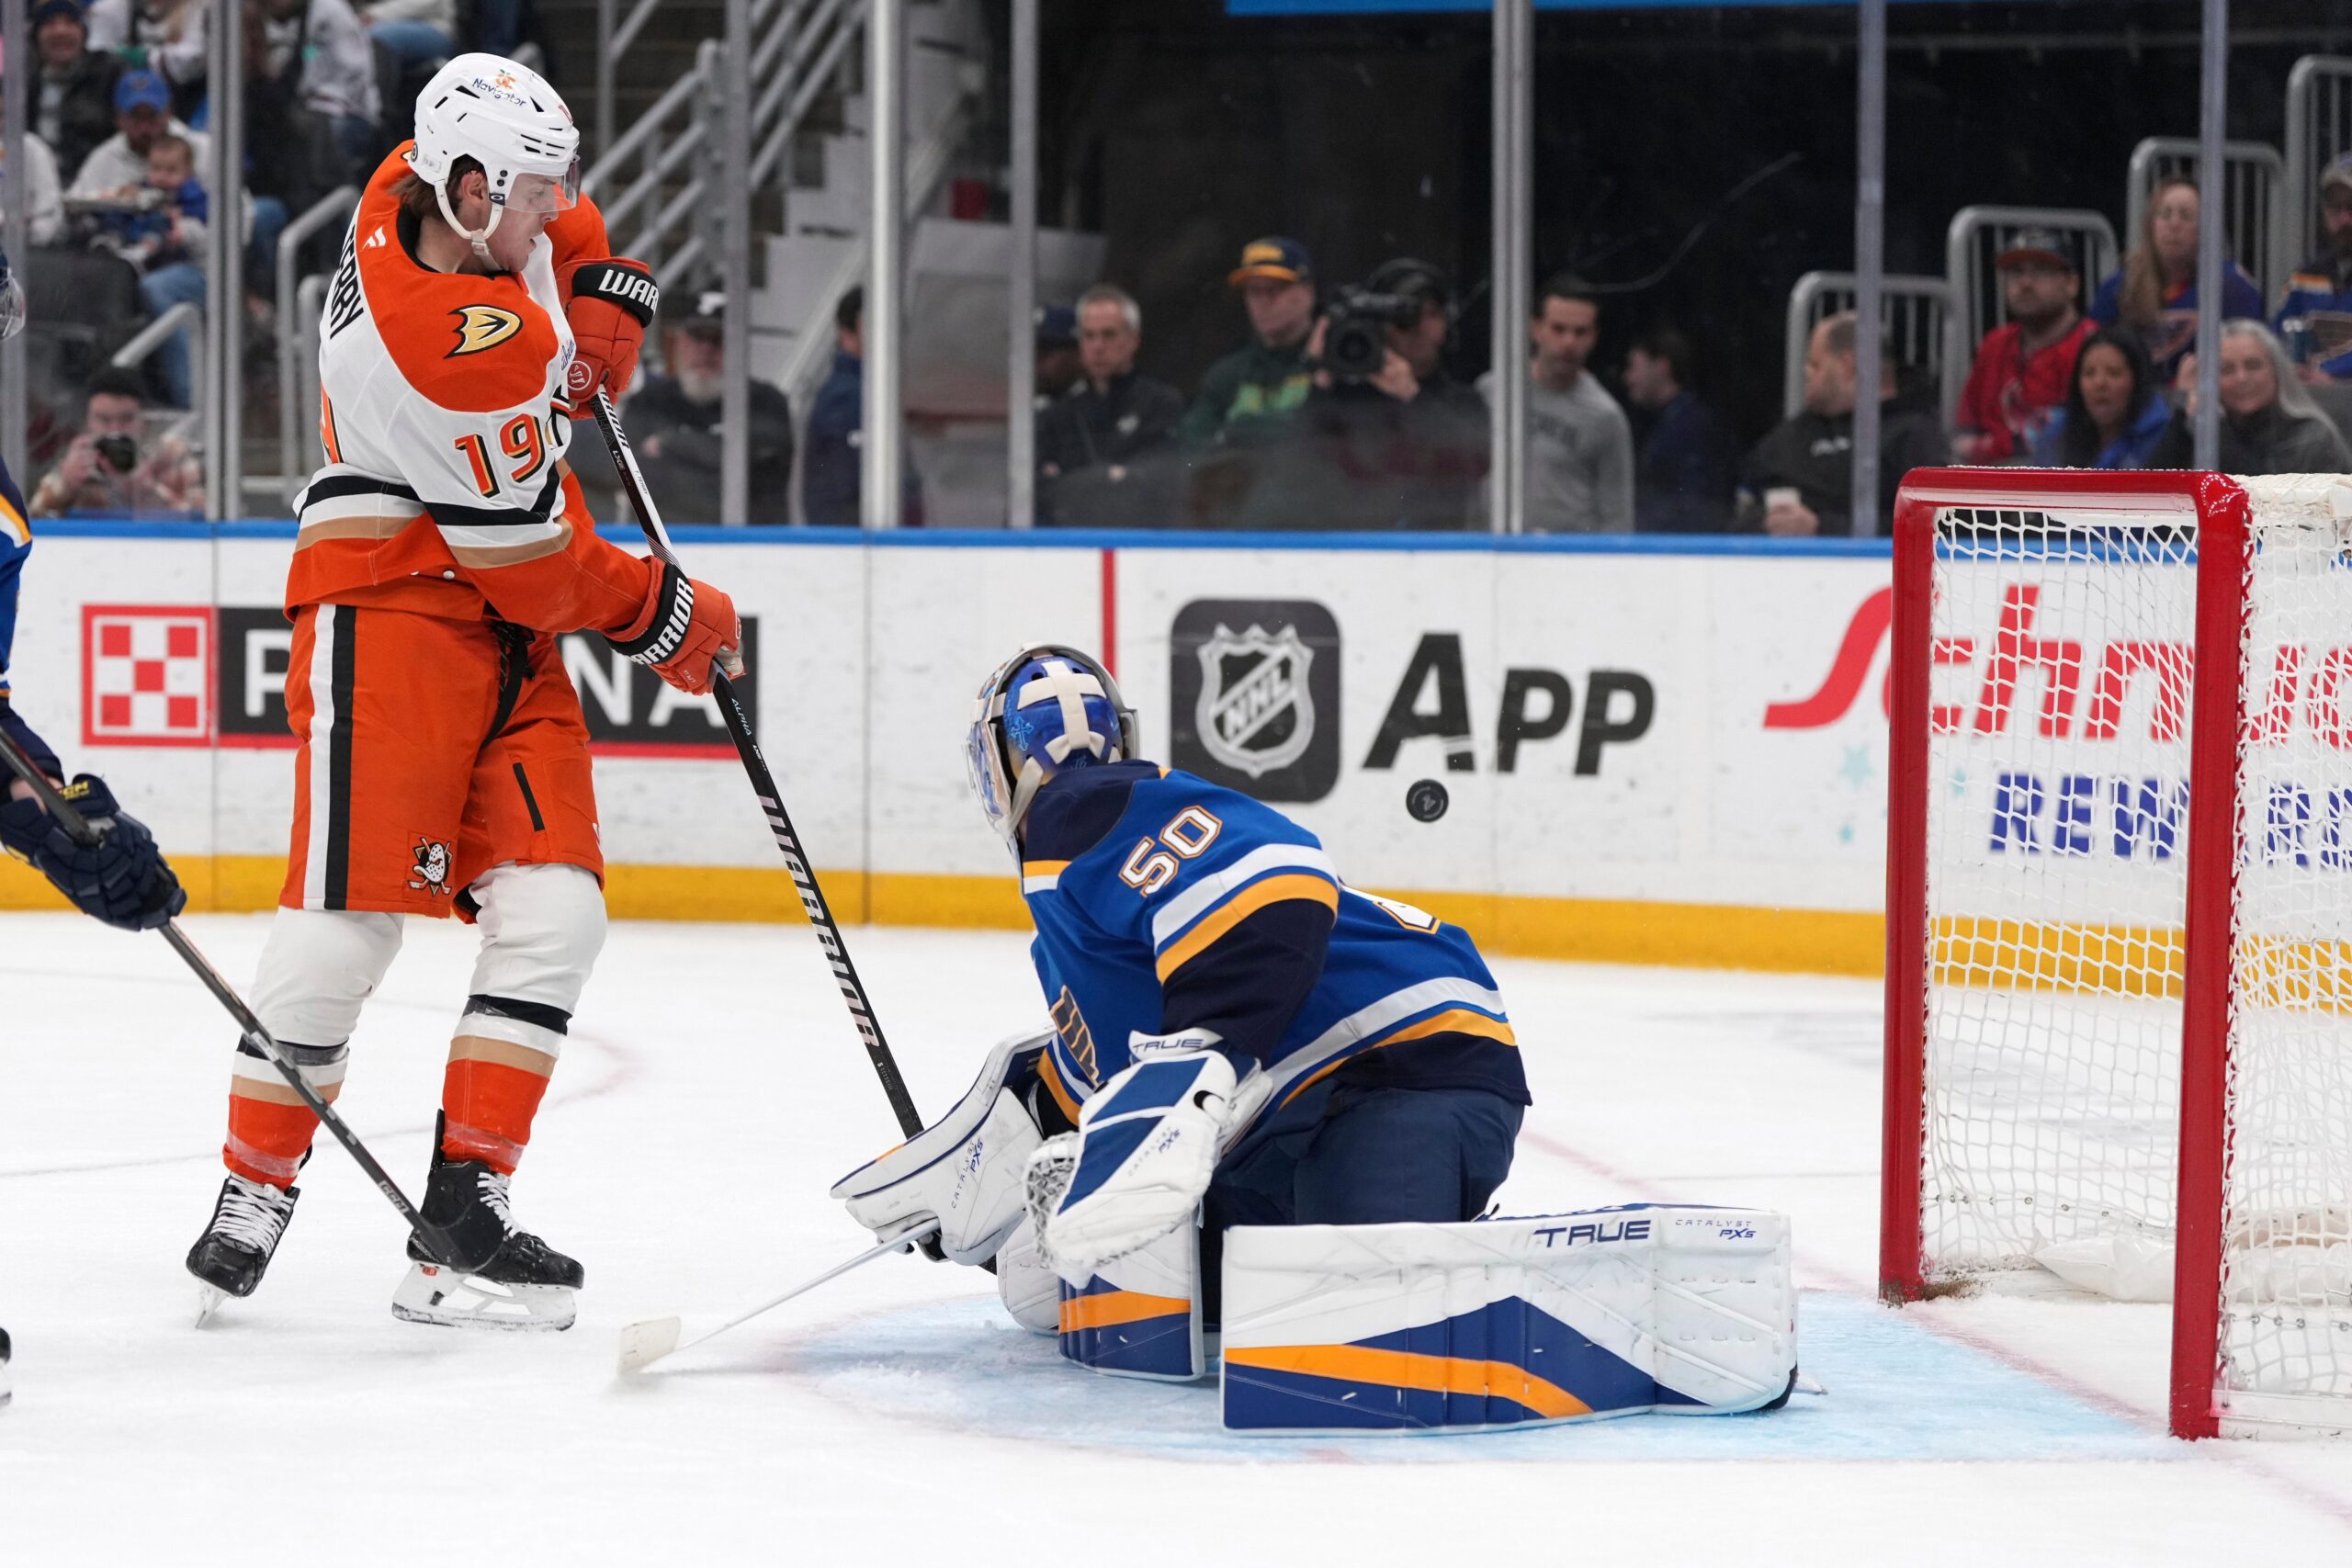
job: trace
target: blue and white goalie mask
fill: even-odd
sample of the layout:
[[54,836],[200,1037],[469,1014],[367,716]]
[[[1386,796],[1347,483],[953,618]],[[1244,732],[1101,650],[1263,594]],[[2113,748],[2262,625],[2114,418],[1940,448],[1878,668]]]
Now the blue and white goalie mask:
[[1107,670],[1088,655],[1068,647],[1044,645],[1025,649],[997,669],[980,690],[967,739],[967,759],[972,787],[989,822],[1018,855],[1018,830],[1033,798],[1045,781],[1064,768],[1132,759],[1139,750],[1136,721]]

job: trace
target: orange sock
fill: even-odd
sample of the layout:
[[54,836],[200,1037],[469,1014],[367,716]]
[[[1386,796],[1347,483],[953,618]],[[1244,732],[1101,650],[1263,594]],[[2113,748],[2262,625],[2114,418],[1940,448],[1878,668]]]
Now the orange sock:
[[453,1041],[445,1077],[442,1154],[451,1160],[481,1160],[501,1173],[512,1174],[527,1143],[533,1120],[557,1060],[553,1055],[505,1041],[461,1035]]
[[[242,1044],[233,1066],[227,1139],[222,1150],[224,1164],[233,1174],[284,1189],[292,1185],[319,1123],[317,1116],[269,1063]],[[282,1044],[300,1068],[306,1082],[326,1101],[333,1104],[341,1091],[347,1057],[347,1046],[321,1047]]]

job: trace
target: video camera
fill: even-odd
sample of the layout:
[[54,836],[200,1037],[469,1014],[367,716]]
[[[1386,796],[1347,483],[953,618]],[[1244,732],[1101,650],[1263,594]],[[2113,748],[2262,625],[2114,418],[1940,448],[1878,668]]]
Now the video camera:
[[1411,258],[1396,258],[1374,269],[1363,284],[1337,289],[1327,310],[1321,363],[1340,383],[1361,383],[1378,375],[1388,349],[1386,329],[1417,327],[1431,305],[1452,316],[1452,294],[1442,274],[1432,265]]

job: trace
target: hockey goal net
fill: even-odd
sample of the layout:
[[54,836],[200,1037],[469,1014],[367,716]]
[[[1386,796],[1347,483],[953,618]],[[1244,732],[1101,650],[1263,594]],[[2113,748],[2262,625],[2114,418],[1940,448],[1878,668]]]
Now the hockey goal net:
[[1892,663],[1883,1293],[1898,1302],[2010,1270],[2039,1269],[2116,1297],[2172,1301],[2171,1421],[2182,1437],[2352,1431],[2352,479],[1946,470],[1912,475],[1896,511]]

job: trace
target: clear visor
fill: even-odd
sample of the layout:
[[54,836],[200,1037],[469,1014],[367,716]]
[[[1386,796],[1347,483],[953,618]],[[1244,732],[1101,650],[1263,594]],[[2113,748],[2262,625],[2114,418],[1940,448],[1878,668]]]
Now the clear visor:
[[509,210],[521,214],[555,214],[570,210],[578,204],[580,189],[580,164],[575,158],[561,177],[530,172],[516,175],[503,203]]
[[1010,819],[1012,792],[1005,773],[993,723],[988,714],[989,701],[985,695],[967,735],[966,760],[969,784],[991,827],[1011,842]]

